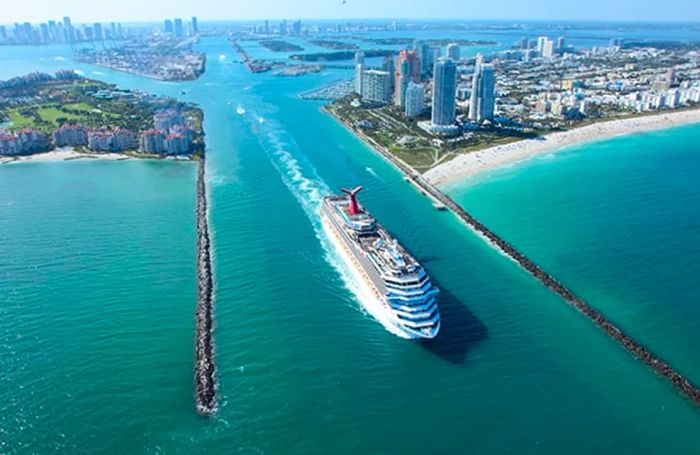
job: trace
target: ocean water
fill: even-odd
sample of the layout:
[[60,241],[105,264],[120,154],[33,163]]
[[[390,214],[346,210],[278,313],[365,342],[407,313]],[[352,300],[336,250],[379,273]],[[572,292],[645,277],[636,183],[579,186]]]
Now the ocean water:
[[[458,222],[451,214],[438,212],[393,169],[321,110],[319,103],[300,100],[296,94],[349,74],[332,70],[299,79],[249,74],[223,39],[205,39],[200,46],[209,54],[208,70],[198,82],[166,83],[55,59],[71,55],[61,48],[0,48],[0,61],[16,62],[0,69],[0,77],[71,65],[89,75],[124,86],[198,102],[205,111],[216,289],[216,352],[221,410],[213,419],[196,416],[193,403],[194,232],[195,166],[191,163],[121,162],[26,163],[0,166],[0,416],[0,453],[193,453],[427,453],[560,452],[573,448],[578,452],[694,453],[700,448],[699,411],[569,307]],[[362,202],[422,261],[442,291],[440,306],[444,324],[439,338],[429,342],[406,341],[393,335],[367,313],[362,295],[324,236],[315,214],[321,197],[341,186],[363,184]],[[505,230],[496,211],[476,208],[494,228]],[[676,309],[668,304],[657,310],[671,318]],[[522,243],[516,229],[502,234]],[[234,111],[239,103],[247,112],[242,116]],[[694,355],[680,346],[678,356]]]
[[697,323],[700,319],[698,275],[700,271],[700,181],[700,124],[620,138],[577,147],[523,162],[446,188],[454,197],[477,216],[568,285],[577,293],[614,320],[630,334],[664,358],[696,383],[700,383],[700,341],[697,337]]

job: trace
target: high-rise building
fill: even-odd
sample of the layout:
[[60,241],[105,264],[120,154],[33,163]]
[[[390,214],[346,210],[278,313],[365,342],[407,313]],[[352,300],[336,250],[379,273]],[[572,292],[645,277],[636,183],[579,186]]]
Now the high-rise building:
[[363,77],[364,67],[363,63],[357,63],[355,66],[355,93],[362,95],[363,81]]
[[561,50],[563,50],[565,47],[565,38],[562,36],[561,36],[557,38],[556,47],[556,49]]
[[70,17],[67,16],[63,18],[63,22],[65,37],[65,41],[72,42],[76,41],[76,37],[75,30],[72,25]]
[[356,51],[354,57],[354,62],[356,65],[359,64],[363,64],[364,62],[364,52],[360,51]]
[[269,34],[270,33],[269,24],[269,20],[265,20],[264,22],[264,26],[263,30],[265,34]]
[[7,31],[5,26],[4,25],[0,25],[0,39],[6,39],[7,37]]
[[284,35],[287,34],[287,22],[286,20],[282,20],[279,24],[279,28],[278,32],[280,35]]
[[417,84],[410,82],[406,90],[406,98],[404,114],[408,117],[416,117],[423,113],[425,109],[425,89],[423,84]]
[[393,77],[390,77],[390,91],[393,93],[395,85],[395,76],[394,78],[395,70],[394,59],[392,55],[388,55],[384,57],[382,64],[382,70],[387,72]]
[[93,41],[94,39],[94,31],[92,27],[85,25],[83,26],[83,30],[84,36],[86,41]]
[[495,99],[495,71],[493,65],[487,64],[481,64],[476,67],[472,81],[472,88],[470,102],[469,119],[476,122],[482,122],[486,120],[492,121],[494,117]]
[[436,62],[433,71],[433,94],[432,105],[431,126],[436,127],[454,125],[455,121],[456,105],[456,91],[457,79],[456,64],[452,60],[444,59]]
[[183,23],[181,18],[176,18],[174,21],[174,33],[176,37],[182,37],[184,36],[184,32]]
[[195,36],[199,34],[198,25],[198,20],[196,16],[191,18],[191,31],[193,36]]
[[389,81],[391,76],[388,72],[379,70],[365,70],[362,74],[362,99],[366,101],[381,103],[388,103],[391,99],[391,94],[389,88]]
[[169,34],[173,34],[174,33],[174,29],[172,20],[168,19],[167,18],[164,22],[164,32]]
[[118,33],[117,26],[115,22],[111,22],[110,25],[110,35],[111,39],[117,39],[118,35]]
[[544,44],[543,51],[542,49],[541,56],[544,58],[552,58],[554,55],[554,44],[553,40],[551,40],[547,39]]
[[44,23],[40,24],[40,30],[41,42],[43,43],[47,43],[51,41],[50,33],[49,32],[49,28],[48,24]]
[[461,50],[459,44],[455,43],[451,43],[447,45],[446,50],[446,57],[455,61],[459,61],[459,60],[461,56]]
[[421,62],[415,50],[413,51],[402,50],[399,54],[396,64],[395,95],[395,104],[403,108],[405,105],[405,91],[409,82],[420,83],[421,67]]
[[103,40],[104,36],[102,26],[100,23],[95,23],[93,26],[94,36],[95,40]]
[[545,44],[548,40],[548,37],[544,36],[540,36],[537,40],[537,50],[540,55],[542,55],[544,51]]
[[420,70],[421,74],[427,74],[431,71],[430,52],[430,48],[428,45],[421,41],[416,40],[414,43],[414,49],[418,58],[420,62]]
[[301,35],[302,27],[302,25],[301,20],[296,20],[292,25],[292,33],[295,35]]

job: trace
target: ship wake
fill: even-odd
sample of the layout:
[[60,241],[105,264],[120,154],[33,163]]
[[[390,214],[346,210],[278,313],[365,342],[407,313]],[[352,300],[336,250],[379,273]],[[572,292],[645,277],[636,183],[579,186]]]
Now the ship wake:
[[292,137],[273,121],[268,121],[259,132],[258,137],[260,143],[274,167],[278,170],[284,184],[299,203],[313,227],[316,236],[324,252],[324,259],[338,272],[346,289],[350,291],[361,311],[377,320],[386,330],[395,335],[404,338],[408,338],[407,334],[398,328],[389,320],[372,294],[353,273],[333,244],[323,227],[319,215],[323,197],[333,193],[328,186],[318,175],[312,164],[307,161],[303,155],[298,158],[291,153],[290,149],[298,149]]

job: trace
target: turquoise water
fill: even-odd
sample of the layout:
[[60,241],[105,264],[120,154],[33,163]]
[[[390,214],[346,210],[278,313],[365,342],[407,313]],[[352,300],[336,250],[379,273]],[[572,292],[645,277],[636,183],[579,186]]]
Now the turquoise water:
[[[216,285],[216,351],[221,409],[214,419],[198,418],[193,407],[194,221],[194,164],[185,163],[125,162],[26,163],[0,166],[0,412],[0,453],[51,452],[188,453],[207,450],[214,453],[426,453],[561,452],[575,446],[574,452],[696,452],[700,446],[700,412],[551,293],[461,225],[450,213],[438,213],[389,166],[320,110],[320,104],[299,100],[296,94],[348,74],[334,71],[293,79],[248,74],[222,39],[207,39],[201,47],[209,53],[208,71],[199,81],[184,84],[164,83],[84,65],[74,65],[89,75],[125,86],[178,97],[182,88],[191,90],[180,98],[199,102],[205,112]],[[422,260],[443,292],[440,302],[443,321],[441,336],[430,343],[411,342],[394,337],[364,311],[352,280],[322,234],[315,213],[321,196],[339,187],[364,184],[363,203]],[[36,69],[48,70],[67,65],[54,57],[70,55],[57,47],[32,49],[25,58],[15,49],[0,49],[0,61],[16,62],[0,69],[2,78]],[[506,218],[488,207],[480,212],[500,231]],[[658,310],[670,318],[677,311],[668,304]],[[503,235],[523,243],[515,228]],[[240,117],[233,110],[240,103],[248,112]],[[514,191],[524,185],[513,176]]]
[[517,164],[448,188],[450,193],[477,216],[508,238],[531,257],[566,283],[576,292],[617,322],[631,334],[674,365],[696,383],[700,383],[700,340],[696,337],[700,310],[697,304],[700,287],[698,283],[700,246],[700,124],[612,140],[576,148]]

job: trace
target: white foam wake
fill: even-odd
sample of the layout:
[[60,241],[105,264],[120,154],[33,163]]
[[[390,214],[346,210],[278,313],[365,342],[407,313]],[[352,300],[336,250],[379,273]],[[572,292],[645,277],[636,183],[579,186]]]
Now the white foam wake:
[[[294,140],[279,126],[273,121],[269,121],[258,132],[259,141],[274,166],[278,171],[284,183],[303,209],[314,229],[315,234],[321,245],[324,252],[324,259],[338,272],[346,289],[350,291],[363,313],[371,316],[380,323],[389,332],[399,337],[408,338],[407,334],[396,327],[382,310],[376,299],[365,285],[356,277],[331,241],[323,227],[319,217],[319,213],[323,197],[332,193],[330,189],[317,174],[315,169],[309,162],[302,165],[299,161],[288,149],[297,148]],[[304,174],[305,167],[307,175]]]

